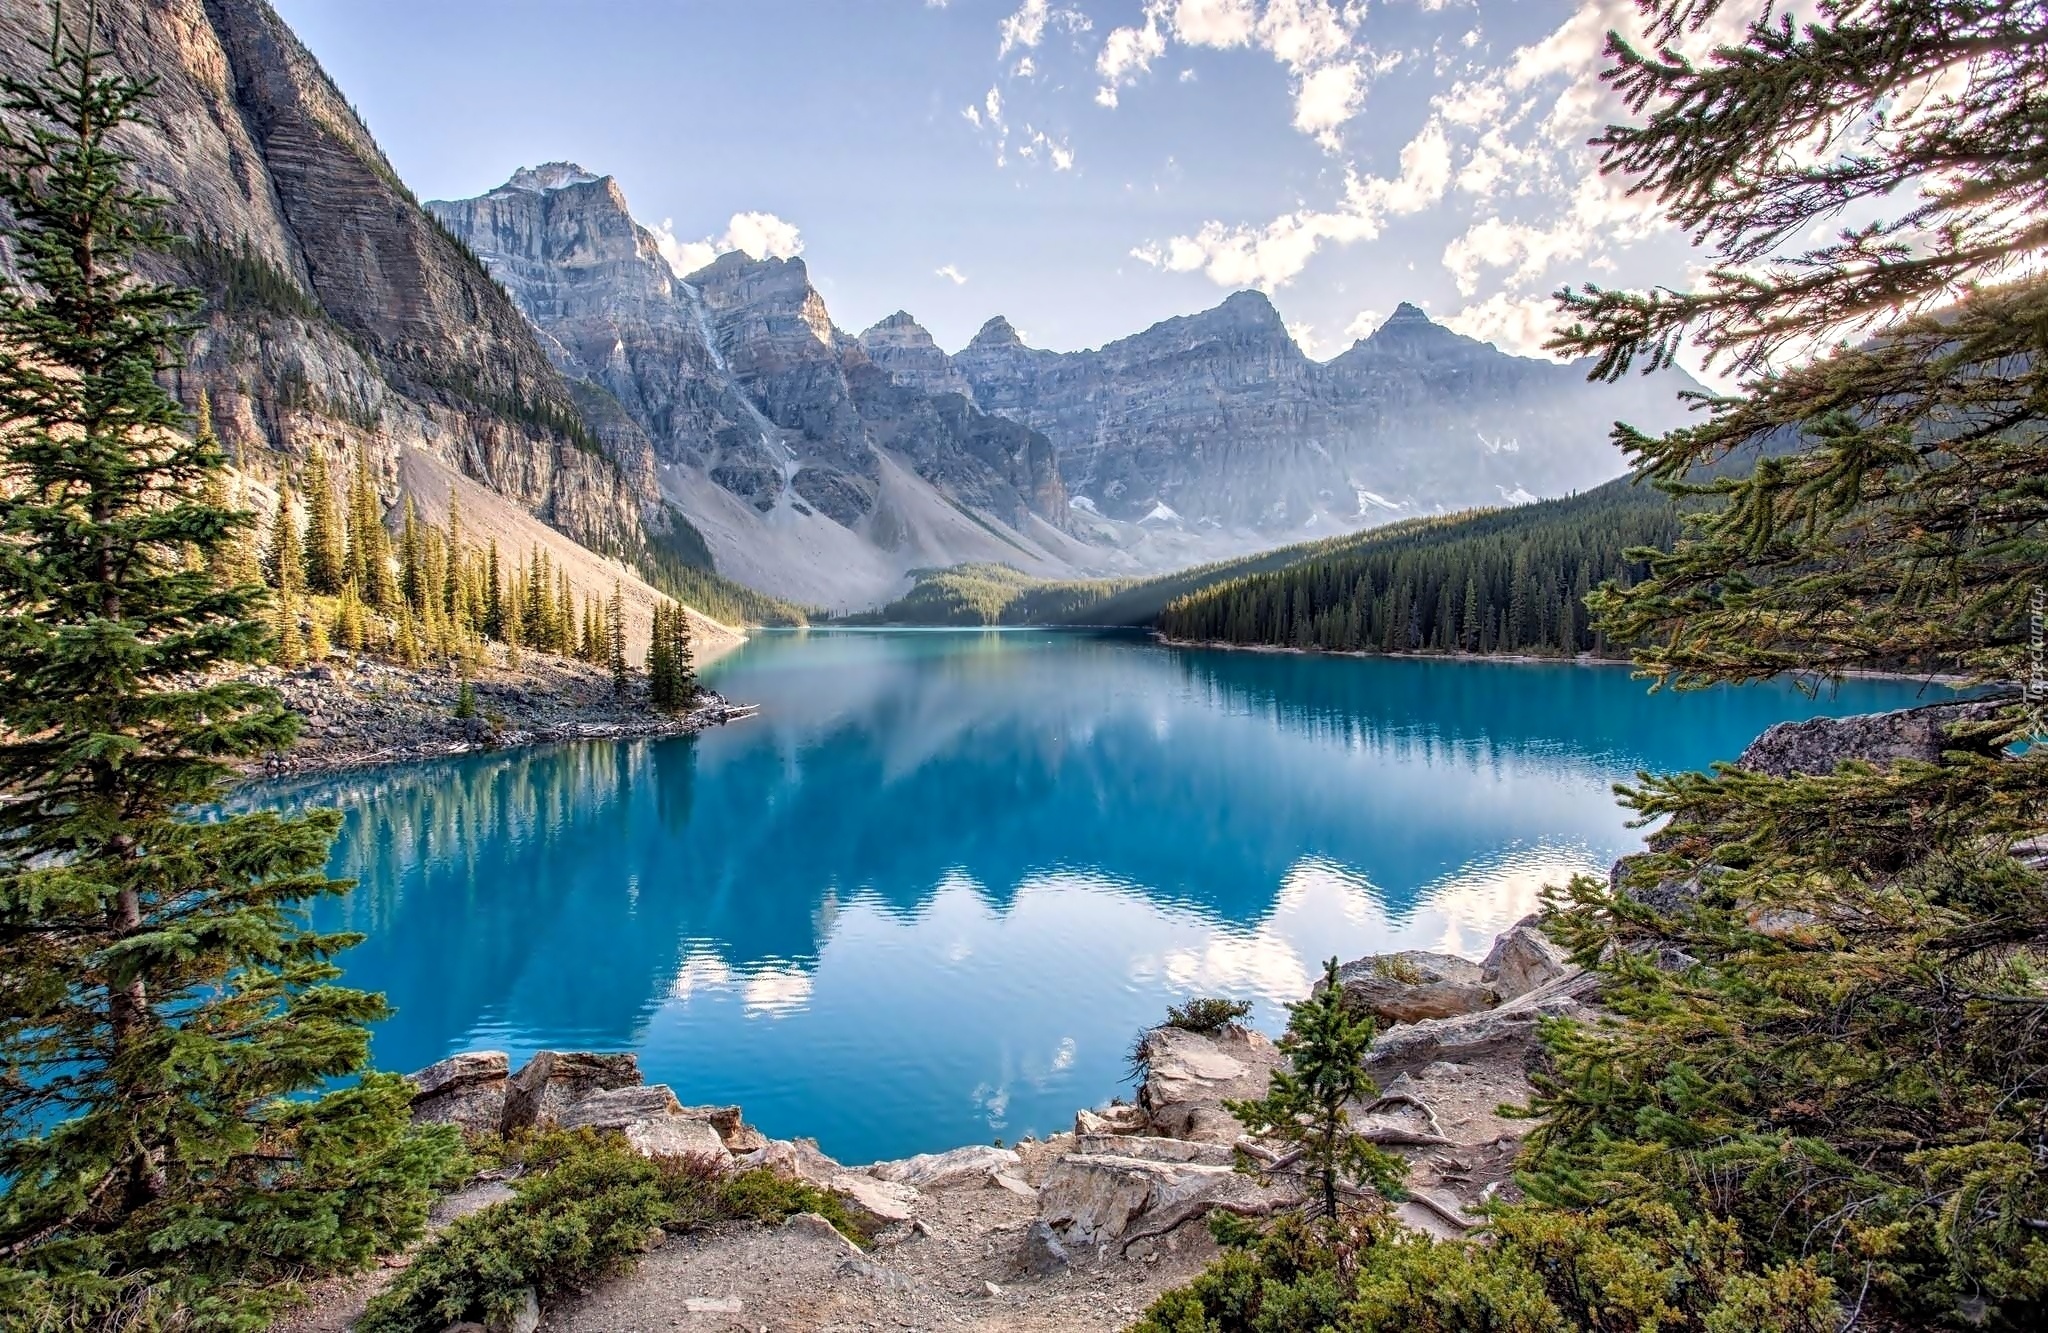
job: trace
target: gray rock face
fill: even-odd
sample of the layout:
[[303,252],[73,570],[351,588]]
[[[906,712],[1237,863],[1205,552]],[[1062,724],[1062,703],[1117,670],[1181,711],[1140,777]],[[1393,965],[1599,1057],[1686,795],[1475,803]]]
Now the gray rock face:
[[[1039,1217],[1065,1250],[1090,1249],[1101,1255],[1116,1254],[1140,1238],[1165,1234],[1220,1207],[1245,1216],[1263,1216],[1300,1202],[1299,1186],[1287,1178],[1267,1185],[1225,1163],[1155,1159],[1131,1154],[1072,1154],[1055,1163],[1041,1188]],[[1142,1140],[1120,1140],[1127,1145]]]
[[1052,1277],[1072,1266],[1070,1256],[1056,1233],[1046,1221],[1037,1218],[1027,1227],[1021,1242],[1016,1262],[1020,1272],[1035,1277]]
[[1859,761],[1881,766],[1899,759],[1940,764],[1945,751],[1960,749],[1989,753],[1983,746],[1965,744],[1948,735],[1955,725],[1990,721],[2007,705],[2003,700],[1989,699],[1943,703],[1884,713],[1783,723],[1770,727],[1746,748],[1737,763],[1740,768],[1777,777],[1832,774],[1843,762]]
[[1017,1151],[984,1145],[971,1145],[942,1153],[922,1154],[897,1161],[876,1163],[868,1168],[868,1173],[878,1179],[926,1191],[963,1185],[986,1185],[994,1175],[1017,1172],[1022,1164]]
[[[541,1051],[511,1079],[508,1089],[504,1123],[505,1130],[555,1125],[577,1102],[600,1092],[639,1088],[642,1078],[635,1055],[628,1053],[602,1053]],[[661,1087],[660,1092],[672,1106],[675,1098]]]
[[502,1125],[508,1090],[508,1059],[502,1051],[461,1053],[419,1071],[412,1079],[418,1089],[412,1101],[412,1115],[415,1120],[432,1123],[452,1123],[470,1132],[497,1132]]
[[[684,279],[674,276],[650,233],[633,220],[617,182],[569,163],[518,172],[507,184],[476,198],[428,204],[435,215],[481,257],[544,336],[559,367],[602,388],[647,436],[661,463],[690,468],[763,514],[794,502],[852,529],[876,512],[882,489],[881,449],[894,451],[943,492],[1015,526],[1034,513],[1056,525],[1065,522],[1065,505],[1051,444],[1027,428],[988,417],[972,405],[964,378],[945,371],[943,354],[907,316],[878,325],[867,342],[838,331],[801,258],[754,259],[733,251]],[[869,344],[906,370],[895,380],[870,359]]]
[[[1511,356],[1451,332],[1405,303],[1377,332],[1327,364],[1312,362],[1300,351],[1267,298],[1242,291],[1209,311],[1168,321],[1097,350],[1062,354],[1028,348],[1004,318],[991,319],[950,365],[970,382],[981,408],[1031,425],[1053,439],[1067,489],[1113,517],[1294,533],[1316,521],[1324,532],[1399,516],[1582,489],[1618,474],[1623,463],[1606,436],[1617,417],[1654,431],[1683,419],[1676,392],[1695,385],[1681,375],[1589,386],[1582,368]],[[920,352],[904,371],[928,383],[947,371]]]
[[1586,1017],[1585,1000],[1594,993],[1597,976],[1580,972],[1491,1008],[1460,1016],[1422,1020],[1397,1026],[1377,1036],[1367,1055],[1367,1067],[1382,1081],[1397,1073],[1416,1073],[1436,1062],[1468,1064],[1519,1049],[1527,1060],[1537,1055],[1537,1021],[1543,1017]]
[[1230,1144],[1243,1132],[1240,1124],[1222,1106],[1223,1101],[1255,1098],[1266,1094],[1271,1072],[1282,1059],[1273,1042],[1262,1034],[1232,1025],[1213,1033],[1194,1033],[1171,1027],[1155,1028],[1144,1037],[1139,1052],[1147,1071],[1136,1100],[1147,1116],[1154,1133],[1180,1139]]
[[[630,422],[592,423],[588,436],[563,425],[577,417],[577,388],[550,363],[532,329],[489,277],[416,205],[342,94],[274,11],[261,0],[107,0],[98,7],[101,43],[127,72],[157,80],[140,122],[117,136],[151,190],[168,199],[170,225],[207,242],[173,256],[145,257],[149,275],[190,283],[213,297],[175,388],[189,407],[209,392],[217,431],[248,469],[267,479],[320,443],[331,457],[365,449],[387,501],[397,493],[396,459],[407,447],[427,451],[584,543],[630,548],[643,537],[643,514],[657,498],[646,440]],[[23,75],[41,67],[49,29],[46,5],[0,6],[0,69]],[[225,304],[221,297],[235,274],[261,274],[277,295]]]
[[907,312],[900,310],[864,330],[857,339],[871,361],[896,382],[933,397],[949,393],[971,398],[974,388],[923,327]]
[[1481,966],[1458,956],[1420,951],[1405,952],[1366,957],[1341,966],[1338,975],[1348,1006],[1370,1012],[1385,1025],[1456,1016],[1491,1007],[1501,996],[1483,979]]
[[1499,936],[1480,967],[1481,979],[1504,1000],[1516,998],[1578,971],[1565,950],[1541,931],[1532,915]]

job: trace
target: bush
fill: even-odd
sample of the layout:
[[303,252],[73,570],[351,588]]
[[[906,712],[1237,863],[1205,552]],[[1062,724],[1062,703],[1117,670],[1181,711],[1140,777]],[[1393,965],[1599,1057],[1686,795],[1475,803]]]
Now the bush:
[[1179,1006],[1168,1007],[1166,1025],[1195,1033],[1212,1033],[1249,1015],[1252,1009],[1251,1002],[1212,997],[1196,997]]
[[1229,1250],[1192,1283],[1159,1297],[1131,1333],[1609,1333],[1653,1329],[1666,1333],[1827,1333],[1837,1325],[1833,1285],[1804,1266],[1787,1265],[1759,1273],[1745,1266],[1734,1228],[1723,1222],[1684,1218],[1673,1209],[1659,1207],[1578,1213],[1526,1208],[1502,1209],[1489,1242],[1441,1241],[1403,1232],[1383,1220],[1365,1220],[1335,1242],[1298,1219],[1284,1219],[1262,1234],[1232,1218],[1213,1228]]
[[357,1333],[431,1333],[464,1319],[497,1325],[517,1310],[528,1287],[545,1302],[626,1270],[660,1232],[687,1233],[732,1220],[773,1223],[799,1212],[818,1211],[850,1238],[864,1239],[838,1198],[762,1169],[727,1178],[709,1158],[643,1158],[616,1136],[584,1131],[546,1133],[506,1144],[505,1160],[525,1164],[529,1173],[513,1184],[515,1197],[456,1221],[431,1242],[392,1286],[369,1303]]

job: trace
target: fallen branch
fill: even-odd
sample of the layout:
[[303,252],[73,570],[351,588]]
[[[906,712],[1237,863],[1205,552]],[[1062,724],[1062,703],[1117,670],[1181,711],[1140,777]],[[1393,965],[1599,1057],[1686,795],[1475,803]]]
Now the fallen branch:
[[1413,1107],[1422,1114],[1427,1123],[1429,1132],[1442,1136],[1442,1127],[1432,1107],[1420,1098],[1406,1092],[1390,1092],[1382,1095],[1362,1109],[1364,1114],[1370,1114],[1387,1105],[1404,1104]]

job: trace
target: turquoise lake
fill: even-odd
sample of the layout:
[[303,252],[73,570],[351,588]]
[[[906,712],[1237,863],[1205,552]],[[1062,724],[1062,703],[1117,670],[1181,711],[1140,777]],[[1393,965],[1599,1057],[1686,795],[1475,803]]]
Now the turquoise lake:
[[809,1135],[849,1163],[1051,1131],[1123,1090],[1130,1038],[1178,998],[1211,993],[1253,1000],[1257,1024],[1276,1032],[1322,959],[1416,946],[1480,956],[1496,931],[1535,908],[1540,887],[1607,864],[1640,841],[1609,788],[1639,770],[1688,769],[1733,756],[1762,728],[1787,718],[1908,706],[1933,696],[1906,682],[1857,681],[1814,701],[1785,686],[1652,695],[1623,668],[1322,657],[1167,648],[1135,636],[1036,631],[766,632],[704,671],[708,684],[763,713],[693,739],[573,745],[307,779],[257,790],[266,803],[335,805],[347,813],[334,869],[361,884],[319,919],[370,936],[344,959],[350,983],[386,992],[399,1012],[374,1038],[379,1065],[408,1072],[461,1049],[629,1048],[687,1103],[737,1103],[770,1136]]

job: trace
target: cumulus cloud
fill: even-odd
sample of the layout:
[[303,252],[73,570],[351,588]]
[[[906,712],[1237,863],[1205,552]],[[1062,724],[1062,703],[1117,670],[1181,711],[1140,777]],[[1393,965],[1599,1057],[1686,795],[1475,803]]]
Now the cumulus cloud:
[[1508,352],[1533,356],[1548,356],[1542,346],[1551,337],[1557,321],[1557,310],[1548,295],[1518,296],[1505,292],[1497,292],[1484,301],[1466,307],[1442,321],[1446,326],[1459,333],[1493,343]]
[[1299,208],[1262,225],[1230,226],[1218,221],[1207,222],[1195,233],[1137,247],[1130,253],[1141,261],[1170,272],[1202,272],[1218,285],[1272,290],[1294,279],[1324,245],[1369,241],[1380,235],[1386,216],[1416,213],[1442,198],[1450,177],[1449,147],[1442,125],[1433,118],[1400,152],[1400,175],[1386,178],[1348,173],[1344,194],[1337,207],[1326,210]]
[[1000,47],[998,57],[1006,56],[1015,47],[1036,47],[1042,39],[1049,17],[1049,0],[1025,0],[1020,9],[999,22]]
[[1095,97],[1097,104],[1113,108],[1118,105],[1120,87],[1125,86],[1150,69],[1152,61],[1165,52],[1166,37],[1160,26],[1164,5],[1156,0],[1145,7],[1142,26],[1116,28],[1107,35],[1096,62],[1096,71],[1101,81]]
[[1345,338],[1355,341],[1370,336],[1384,321],[1385,316],[1376,309],[1367,308],[1360,311],[1353,317],[1344,330]]
[[733,213],[724,234],[695,240],[681,240],[674,232],[672,219],[664,219],[659,226],[649,228],[659,252],[677,276],[685,276],[710,264],[720,255],[737,249],[755,258],[790,258],[802,253],[803,243],[798,226],[771,213],[760,211]]
[[967,276],[954,265],[949,263],[935,270],[936,275],[949,280],[956,285],[964,285],[968,280]]

